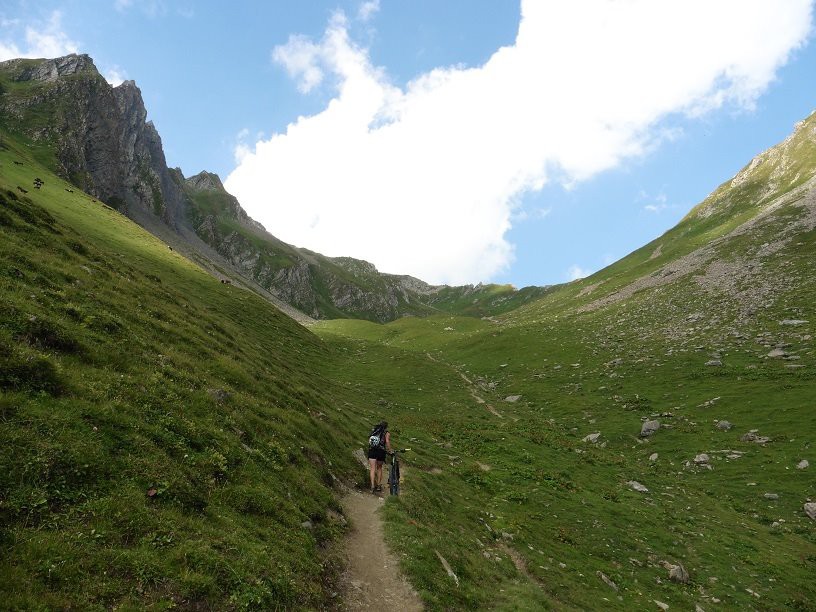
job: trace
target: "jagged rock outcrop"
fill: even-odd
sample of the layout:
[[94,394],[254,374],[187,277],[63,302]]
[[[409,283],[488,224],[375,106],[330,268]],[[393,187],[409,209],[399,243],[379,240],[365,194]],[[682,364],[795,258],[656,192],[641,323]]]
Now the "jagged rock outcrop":
[[25,135],[35,141],[53,145],[59,166],[56,170],[80,188],[133,217],[142,224],[156,217],[175,229],[184,216],[184,193],[177,179],[167,167],[160,137],[152,122],[147,121],[147,114],[140,91],[133,81],[126,81],[117,87],[110,86],[97,70],[91,58],[86,55],[71,55],[60,58],[43,60],[11,60],[0,64],[0,69],[10,72],[18,83],[31,82],[30,96],[3,97],[0,101],[0,112],[16,118],[15,123]]

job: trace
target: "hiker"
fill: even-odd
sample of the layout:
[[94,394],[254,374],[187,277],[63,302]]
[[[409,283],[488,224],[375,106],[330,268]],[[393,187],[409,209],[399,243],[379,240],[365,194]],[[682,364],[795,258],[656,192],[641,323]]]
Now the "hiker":
[[382,491],[383,473],[383,467],[386,457],[386,453],[391,453],[390,434],[387,421],[382,421],[373,428],[369,440],[369,444],[368,457],[370,469],[370,474],[371,492],[375,494]]

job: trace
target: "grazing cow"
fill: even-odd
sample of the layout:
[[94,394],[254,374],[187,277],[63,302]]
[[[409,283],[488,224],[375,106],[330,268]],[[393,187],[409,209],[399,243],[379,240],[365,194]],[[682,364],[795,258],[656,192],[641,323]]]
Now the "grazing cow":
[[23,162],[20,162],[15,160],[13,163],[16,165],[20,165],[20,166],[24,165]]
[[74,190],[66,188],[65,187],[65,191],[70,193],[74,193]]
[[18,185],[17,188],[20,192],[24,194],[28,193],[28,191],[27,190],[23,188]]

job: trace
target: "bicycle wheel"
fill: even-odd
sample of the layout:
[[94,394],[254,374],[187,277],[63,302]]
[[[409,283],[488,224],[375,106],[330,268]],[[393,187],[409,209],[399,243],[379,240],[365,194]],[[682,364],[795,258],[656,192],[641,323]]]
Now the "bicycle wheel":
[[397,460],[393,464],[389,474],[389,479],[390,491],[391,495],[399,495],[399,464]]

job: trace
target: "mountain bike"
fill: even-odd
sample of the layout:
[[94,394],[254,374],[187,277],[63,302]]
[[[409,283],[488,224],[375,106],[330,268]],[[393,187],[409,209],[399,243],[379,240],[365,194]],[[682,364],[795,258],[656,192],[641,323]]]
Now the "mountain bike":
[[389,472],[388,482],[391,495],[399,495],[400,483],[399,453],[403,453],[410,450],[408,447],[407,449],[395,450],[390,453],[392,457],[392,463]]

